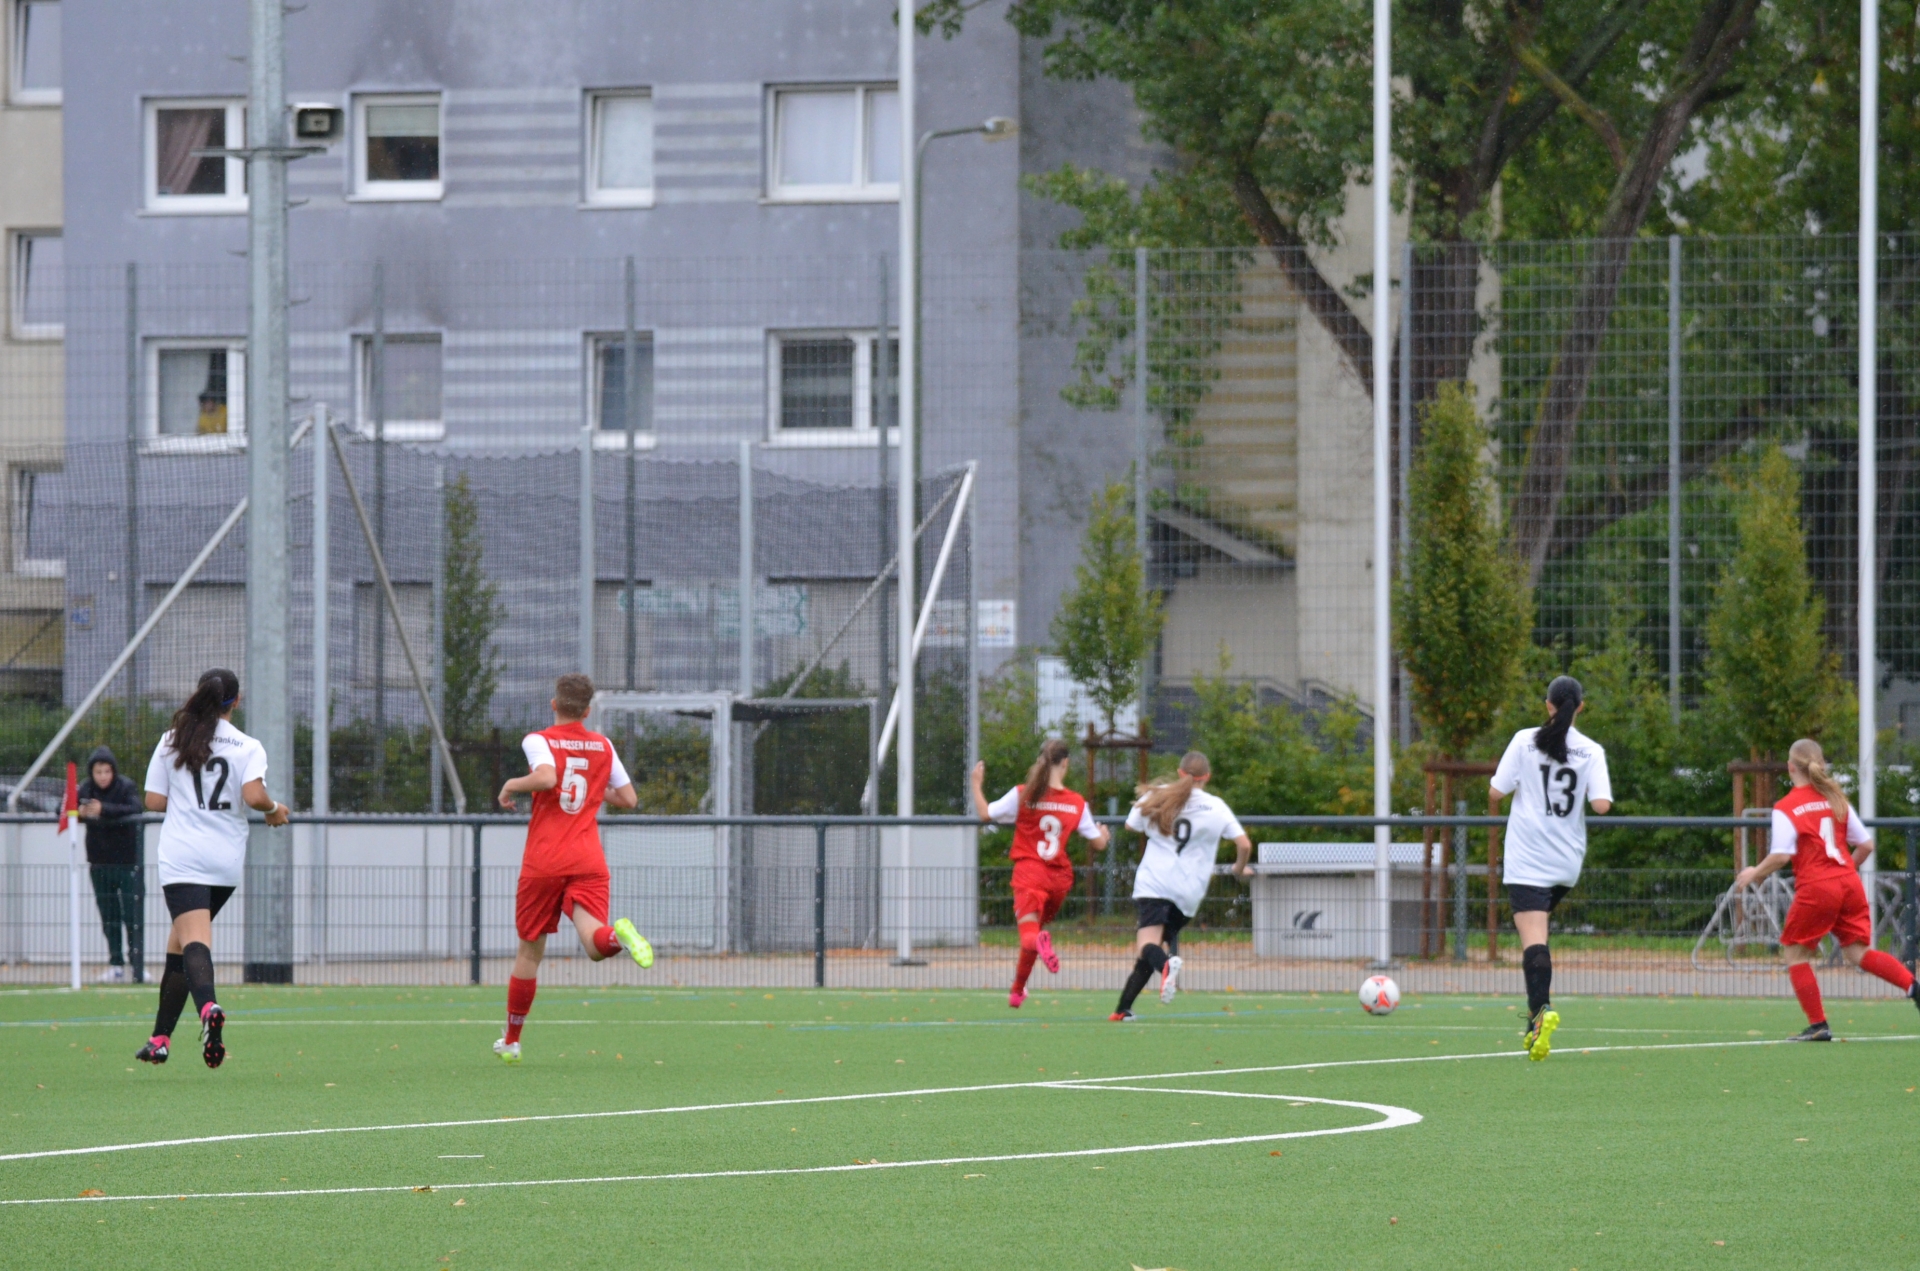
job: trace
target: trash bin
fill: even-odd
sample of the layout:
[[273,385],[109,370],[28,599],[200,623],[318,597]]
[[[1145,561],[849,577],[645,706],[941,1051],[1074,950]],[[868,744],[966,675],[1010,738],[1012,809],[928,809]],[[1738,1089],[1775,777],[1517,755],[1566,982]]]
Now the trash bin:
[[[1364,843],[1259,843],[1251,889],[1255,957],[1266,958],[1362,960],[1376,956],[1377,911],[1375,907],[1374,844]],[[1391,952],[1396,958],[1420,953],[1422,843],[1392,843],[1389,850],[1391,869]]]

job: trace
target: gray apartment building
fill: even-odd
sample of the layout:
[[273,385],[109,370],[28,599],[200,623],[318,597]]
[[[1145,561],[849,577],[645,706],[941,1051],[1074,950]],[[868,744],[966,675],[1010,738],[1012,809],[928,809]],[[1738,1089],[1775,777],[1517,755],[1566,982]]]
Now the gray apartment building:
[[[895,299],[881,283],[897,247],[899,114],[893,4],[880,0],[809,3],[563,0],[543,6],[426,1],[309,6],[287,18],[289,98],[343,110],[345,137],[291,166],[292,388],[296,420],[321,407],[346,426],[400,586],[406,627],[426,642],[442,537],[440,485],[465,481],[480,506],[486,562],[504,603],[502,701],[544,699],[543,681],[573,665],[583,567],[595,573],[595,674],[605,682],[674,689],[733,685],[740,443],[751,444],[760,679],[787,674],[844,624],[885,558],[878,485]],[[58,0],[64,15],[65,470],[36,507],[38,539],[60,542],[66,587],[65,698],[76,702],[244,491],[245,233],[244,128],[246,9],[241,1]],[[1072,215],[1023,191],[1020,177],[1071,161],[1138,180],[1162,157],[1142,143],[1124,89],[1046,80],[1037,51],[987,5],[956,39],[921,43],[919,126],[942,130],[1012,116],[1017,142],[958,136],[928,149],[924,190],[923,479],[930,504],[975,464],[970,593],[1016,624],[981,661],[1044,641],[1094,488],[1127,474],[1134,432],[1124,413],[1070,407],[1077,264],[1049,251]],[[1367,400],[1275,274],[1246,259],[1237,320],[1212,349],[1215,387],[1191,415],[1200,479],[1264,532],[1257,543],[1190,511],[1160,516],[1154,534],[1171,600],[1160,674],[1171,684],[1231,664],[1284,693],[1364,690],[1367,664]],[[143,651],[132,673],[140,695],[174,697],[203,665],[244,658],[244,535],[235,535]],[[345,503],[334,501],[330,638],[343,716],[363,712],[372,691],[406,715],[399,650],[377,639],[371,569]],[[833,657],[871,684],[885,633],[872,605]],[[591,467],[593,560],[581,564],[582,449]],[[298,572],[311,557],[311,501],[294,508]],[[1367,250],[1364,235],[1330,269],[1348,278]],[[305,501],[313,447],[296,455],[294,488]],[[629,534],[643,598],[626,604]]]

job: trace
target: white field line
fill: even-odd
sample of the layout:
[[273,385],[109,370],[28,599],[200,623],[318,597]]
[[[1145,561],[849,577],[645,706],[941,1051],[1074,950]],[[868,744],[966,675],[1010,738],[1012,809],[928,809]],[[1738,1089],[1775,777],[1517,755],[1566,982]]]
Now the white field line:
[[[393,1185],[214,1193],[161,1193],[140,1195],[56,1197],[0,1200],[0,1206],[10,1206],[196,1199],[240,1199],[410,1193],[424,1190],[462,1192],[471,1190],[848,1173],[897,1169],[1121,1155],[1321,1137],[1399,1128],[1422,1122],[1422,1115],[1398,1106],[1293,1095],[1252,1094],[1234,1096],[1334,1106],[1378,1113],[1382,1119],[1369,1124],[1267,1134],[1043,1152],[936,1158],[891,1162],[873,1161],[844,1165],[704,1171],[531,1180],[501,1180],[425,1185]],[[1023,1086],[1062,1089],[1129,1090],[1159,1094],[1222,1094],[1226,1092],[1104,1086],[1083,1087],[1073,1082],[1019,1083]],[[1010,1088],[1002,1084],[923,1093],[946,1093]],[[735,1104],[720,1107],[753,1107],[765,1104]],[[789,1100],[785,1103],[817,1102],[813,1100]]]
[[[1184,1078],[1286,1072],[1315,1073],[1325,1069],[1491,1059],[1518,1059],[1526,1053],[1514,1048],[1491,1052],[1422,1055],[1233,1068],[1220,1067],[1180,1072],[1001,1083],[667,1107],[354,1126],[310,1128],[218,1135],[0,1154],[0,1162],[115,1153],[159,1148],[287,1138],[653,1116],[682,1113],[839,1103],[1016,1089],[1059,1088]],[[1557,1052],[1563,1055],[1792,1045],[1784,1038],[1755,1040],[1649,1044],[1570,1048]],[[1859,1039],[1855,1042],[1920,1040],[1920,1033]]]

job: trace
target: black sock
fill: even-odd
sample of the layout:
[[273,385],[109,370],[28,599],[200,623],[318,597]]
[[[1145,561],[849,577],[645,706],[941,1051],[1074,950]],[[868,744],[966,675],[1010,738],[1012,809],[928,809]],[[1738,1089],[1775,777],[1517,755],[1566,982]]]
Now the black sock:
[[185,975],[197,1008],[201,1010],[215,1001],[214,974],[209,947],[203,943],[196,942],[185,945],[182,956],[185,967]]
[[1550,953],[1547,944],[1539,944],[1527,946],[1523,952],[1522,962],[1527,991],[1529,1020],[1550,1004],[1552,969]]
[[1117,1010],[1122,1013],[1128,1011],[1153,975],[1166,965],[1168,954],[1158,945],[1149,945],[1140,954],[1124,988]]
[[160,983],[159,1006],[155,1021],[154,1036],[170,1036],[177,1023],[189,994],[189,986],[182,954],[168,953],[166,957],[165,969]]

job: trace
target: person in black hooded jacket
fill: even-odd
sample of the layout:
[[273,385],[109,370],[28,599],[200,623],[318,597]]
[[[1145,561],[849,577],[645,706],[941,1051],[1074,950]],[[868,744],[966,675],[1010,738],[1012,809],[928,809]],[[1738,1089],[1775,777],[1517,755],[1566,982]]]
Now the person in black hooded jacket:
[[[104,745],[95,750],[88,761],[88,778],[78,787],[79,815],[86,823],[86,849],[96,901],[109,950],[110,965],[101,978],[104,983],[124,981],[129,960],[135,982],[144,982],[144,920],[145,894],[139,823],[131,820],[145,811],[136,783],[120,774],[114,753]],[[125,931],[125,956],[122,943],[122,927]]]

